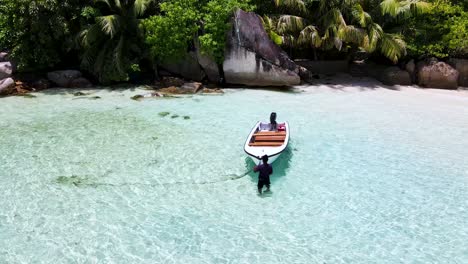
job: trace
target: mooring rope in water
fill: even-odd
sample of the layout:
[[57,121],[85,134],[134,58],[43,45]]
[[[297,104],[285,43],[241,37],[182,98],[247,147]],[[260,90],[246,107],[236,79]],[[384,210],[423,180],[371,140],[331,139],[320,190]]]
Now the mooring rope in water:
[[61,176],[55,181],[58,183],[72,185],[76,187],[92,187],[103,186],[116,187],[137,186],[158,187],[162,186],[175,185],[204,185],[221,183],[225,182],[238,180],[243,178],[249,174],[252,171],[250,170],[240,175],[234,175],[236,174],[227,175],[229,178],[219,180],[215,181],[195,182],[182,182],[160,183],[137,183],[139,182],[131,183],[98,183],[86,182],[90,179],[86,178],[80,178],[76,176],[67,177],[65,176]]

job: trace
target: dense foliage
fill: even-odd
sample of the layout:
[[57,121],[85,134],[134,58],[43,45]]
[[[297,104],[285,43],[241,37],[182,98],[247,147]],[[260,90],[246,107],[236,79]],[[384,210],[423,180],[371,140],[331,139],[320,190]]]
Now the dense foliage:
[[146,19],[143,23],[146,33],[146,43],[151,46],[152,54],[160,59],[176,58],[184,55],[193,43],[194,39],[198,36],[202,51],[211,55],[220,63],[223,59],[226,31],[229,27],[229,21],[233,11],[237,8],[249,11],[253,9],[253,6],[249,4],[249,0],[172,0],[160,4],[161,15],[156,16]]
[[448,56],[463,57],[468,58],[468,1],[463,6],[461,1],[435,0],[433,3],[433,7],[427,15],[415,17],[411,22],[413,30],[407,32],[408,48],[410,55],[417,57],[422,56],[433,56],[443,58]]
[[[271,15],[267,14],[264,19],[265,27],[274,41],[290,47],[327,51],[334,49],[348,53],[360,50],[371,53],[377,50],[393,62],[397,62],[401,58],[406,55],[405,45],[401,34],[386,32],[383,25],[393,21],[400,23],[415,13],[422,13],[429,9],[425,2],[417,1],[402,1],[396,0],[374,1],[342,0],[321,0],[317,1],[297,0],[274,0],[278,13]],[[276,40],[281,36],[281,41]]]
[[78,68],[94,76],[102,83],[128,81],[130,72],[139,70],[142,60],[152,63],[163,60],[176,59],[199,45],[202,52],[211,55],[220,63],[223,59],[226,32],[233,12],[236,8],[257,12],[262,16],[265,28],[274,42],[285,47],[292,56],[306,49],[306,58],[315,59],[317,55],[338,54],[347,57],[357,51],[379,54],[395,62],[407,57],[435,56],[441,58],[449,56],[468,58],[468,1],[464,0],[255,0],[36,0],[1,0],[0,5],[0,49],[9,51],[18,63],[19,71],[46,71],[62,68]]
[[73,0],[50,0],[46,1],[34,0],[2,0],[0,3],[0,48],[9,49],[12,55],[17,59],[19,68],[25,70],[43,70],[51,68],[68,60],[64,59],[74,55],[69,53],[74,49],[74,37],[80,26],[80,11],[82,6],[87,4],[87,1]]
[[127,81],[129,77],[128,74],[134,64],[138,64],[143,53],[142,46],[143,41],[140,29],[140,19],[145,13],[149,6],[155,2],[154,0],[132,0],[128,1],[112,0],[97,0],[94,8],[91,7],[84,9],[83,15],[87,16],[93,21],[80,32],[79,39],[80,43],[83,48],[82,61],[82,67],[95,75],[103,83]]

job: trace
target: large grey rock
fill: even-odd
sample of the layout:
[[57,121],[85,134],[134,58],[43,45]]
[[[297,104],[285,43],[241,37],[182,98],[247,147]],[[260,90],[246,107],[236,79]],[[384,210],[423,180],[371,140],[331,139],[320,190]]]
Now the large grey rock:
[[185,82],[184,80],[176,77],[163,77],[160,83],[161,87],[162,88],[167,87],[174,86],[178,87],[183,85]]
[[4,62],[9,60],[9,57],[7,52],[0,52],[0,62]]
[[4,95],[9,94],[14,90],[15,86],[15,81],[11,78],[8,78],[0,80],[0,95]]
[[383,84],[388,85],[411,85],[412,81],[410,75],[407,71],[401,69],[395,66],[391,67],[389,67],[385,69],[379,79]]
[[223,64],[223,69],[226,83],[258,86],[276,86],[295,85],[300,84],[299,70],[296,64],[289,58],[287,54],[271,41],[263,27],[260,17],[254,13],[237,10],[235,13],[230,33],[227,38],[227,43],[225,53],[225,60]]
[[14,69],[14,68],[11,62],[7,61],[8,62],[0,62],[0,79],[4,79],[12,76]]
[[298,73],[302,81],[306,82],[307,83],[313,83],[314,78],[314,74],[308,69],[307,68],[302,66],[298,66],[299,73]]
[[206,77],[205,73],[198,63],[197,56],[194,52],[190,52],[185,55],[185,57],[179,60],[175,61],[164,61],[159,63],[161,68],[163,68],[169,71],[174,74],[177,74],[185,78],[192,80],[198,81],[202,81]]
[[48,79],[55,84],[60,87],[67,88],[69,88],[73,80],[80,78],[82,75],[80,71],[74,70],[66,70],[62,71],[58,71],[50,72],[47,75]]
[[80,77],[79,78],[72,80],[69,85],[69,88],[88,88],[92,86],[92,83],[88,80],[86,78]]
[[405,65],[405,69],[409,74],[412,82],[415,83],[416,83],[416,65],[414,61],[414,59],[412,59]]
[[468,60],[464,59],[450,59],[449,64],[456,69],[459,73],[458,85],[464,87],[468,87]]
[[209,81],[215,83],[219,83],[221,79],[218,65],[213,57],[207,54],[204,54],[202,51],[198,40],[195,40],[195,49],[197,59],[199,64],[205,73]]
[[418,78],[418,85],[429,88],[453,89],[457,89],[458,83],[459,74],[457,70],[448,64],[444,62],[438,61],[433,58],[423,61],[419,62],[417,66]]
[[198,93],[203,87],[202,83],[196,82],[188,82],[190,83],[185,83],[179,88],[186,91],[189,93]]

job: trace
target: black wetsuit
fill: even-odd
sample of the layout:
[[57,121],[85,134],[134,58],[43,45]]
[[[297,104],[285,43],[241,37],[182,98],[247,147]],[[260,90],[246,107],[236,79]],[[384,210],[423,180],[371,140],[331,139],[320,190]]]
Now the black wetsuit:
[[258,184],[258,188],[261,189],[266,185],[269,189],[270,181],[270,177],[269,177],[273,172],[272,166],[269,164],[260,164],[257,169],[259,172]]

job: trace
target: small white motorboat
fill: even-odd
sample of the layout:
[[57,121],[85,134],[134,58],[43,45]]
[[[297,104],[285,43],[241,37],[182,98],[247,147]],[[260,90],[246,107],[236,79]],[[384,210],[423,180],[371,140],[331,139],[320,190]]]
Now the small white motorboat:
[[289,142],[289,126],[287,122],[277,124],[277,129],[272,131],[270,123],[266,123],[258,122],[253,128],[248,137],[245,144],[244,150],[249,156],[256,164],[260,161],[262,156],[267,155],[269,158],[269,163],[273,163],[280,155],[283,151],[284,152]]

